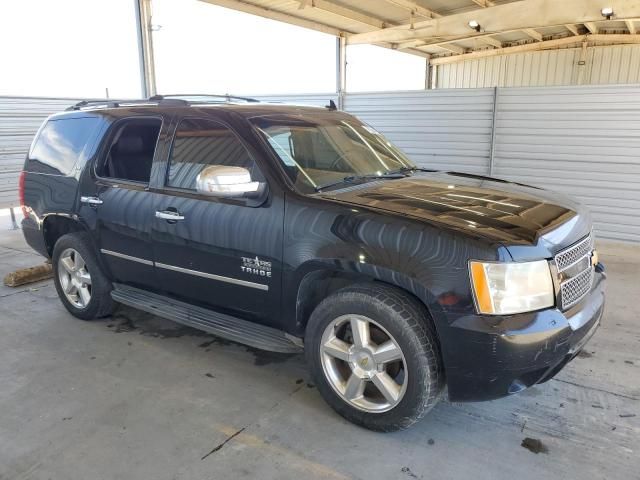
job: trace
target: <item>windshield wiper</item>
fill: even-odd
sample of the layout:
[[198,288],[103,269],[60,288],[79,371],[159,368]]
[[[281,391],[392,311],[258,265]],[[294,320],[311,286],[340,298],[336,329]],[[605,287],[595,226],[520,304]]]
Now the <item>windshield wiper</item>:
[[419,170],[419,167],[411,166],[404,166],[403,167],[387,172],[386,171],[386,175],[405,174],[418,170]]
[[315,190],[319,191],[327,188],[345,183],[351,183],[356,182],[361,180],[376,179],[392,179],[405,178],[406,174],[401,170],[399,171],[394,171],[381,174],[375,174],[357,175],[347,176],[342,179],[338,181],[325,184],[316,187]]

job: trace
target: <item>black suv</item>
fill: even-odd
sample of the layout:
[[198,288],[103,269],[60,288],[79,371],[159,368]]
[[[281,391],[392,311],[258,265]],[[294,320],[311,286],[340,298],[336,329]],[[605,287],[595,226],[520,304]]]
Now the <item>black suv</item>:
[[125,103],[79,104],[46,120],[31,147],[20,182],[25,240],[37,251],[52,260],[56,287],[63,305],[76,317],[87,320],[109,315],[120,302],[253,347],[280,352],[304,351],[317,387],[326,401],[346,419],[374,430],[389,431],[413,425],[437,402],[446,385],[451,401],[479,401],[502,397],[550,379],[580,351],[599,325],[604,305],[604,272],[595,252],[589,212],[570,199],[541,189],[482,176],[420,169],[372,127],[331,106],[319,108],[262,103],[240,98],[168,96]]

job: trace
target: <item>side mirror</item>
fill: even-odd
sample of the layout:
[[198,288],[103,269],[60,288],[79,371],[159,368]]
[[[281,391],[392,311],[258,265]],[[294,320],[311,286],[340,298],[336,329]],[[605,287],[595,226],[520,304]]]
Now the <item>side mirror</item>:
[[219,197],[250,197],[258,195],[262,190],[263,185],[259,182],[251,181],[251,175],[248,169],[241,167],[217,165],[212,165],[204,168],[199,174],[196,179],[196,188],[197,192],[207,195]]

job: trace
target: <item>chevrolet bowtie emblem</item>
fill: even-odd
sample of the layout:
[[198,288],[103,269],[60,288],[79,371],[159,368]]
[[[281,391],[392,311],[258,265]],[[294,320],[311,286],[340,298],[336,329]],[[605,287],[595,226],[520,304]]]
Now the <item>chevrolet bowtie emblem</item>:
[[368,362],[368,358],[364,357],[360,362],[360,366],[363,368],[365,368],[367,366]]

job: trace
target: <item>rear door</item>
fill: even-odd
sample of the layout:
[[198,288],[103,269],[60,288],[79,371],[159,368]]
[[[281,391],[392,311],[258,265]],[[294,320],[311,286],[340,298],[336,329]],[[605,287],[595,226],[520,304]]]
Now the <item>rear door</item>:
[[154,289],[158,286],[154,272],[150,233],[151,222],[154,214],[154,194],[148,190],[154,159],[164,153],[159,137],[169,128],[169,119],[161,115],[124,118],[116,121],[109,129],[100,156],[91,173],[91,181],[82,183],[87,186],[81,193],[80,203],[81,215],[94,218],[93,232],[104,262],[115,281],[143,288]]
[[245,199],[223,198],[201,195],[196,192],[196,179],[201,170],[210,165],[240,166],[249,169],[253,181],[264,181],[264,176],[256,161],[257,152],[252,150],[224,121],[208,118],[185,118],[178,123],[170,151],[166,172],[159,180],[159,194],[155,210],[166,217],[168,212],[176,215],[174,219],[154,218],[151,230],[158,277],[164,291],[180,299],[263,323],[279,318],[281,278],[282,235],[284,208],[283,198],[271,192],[267,201],[258,206]]

